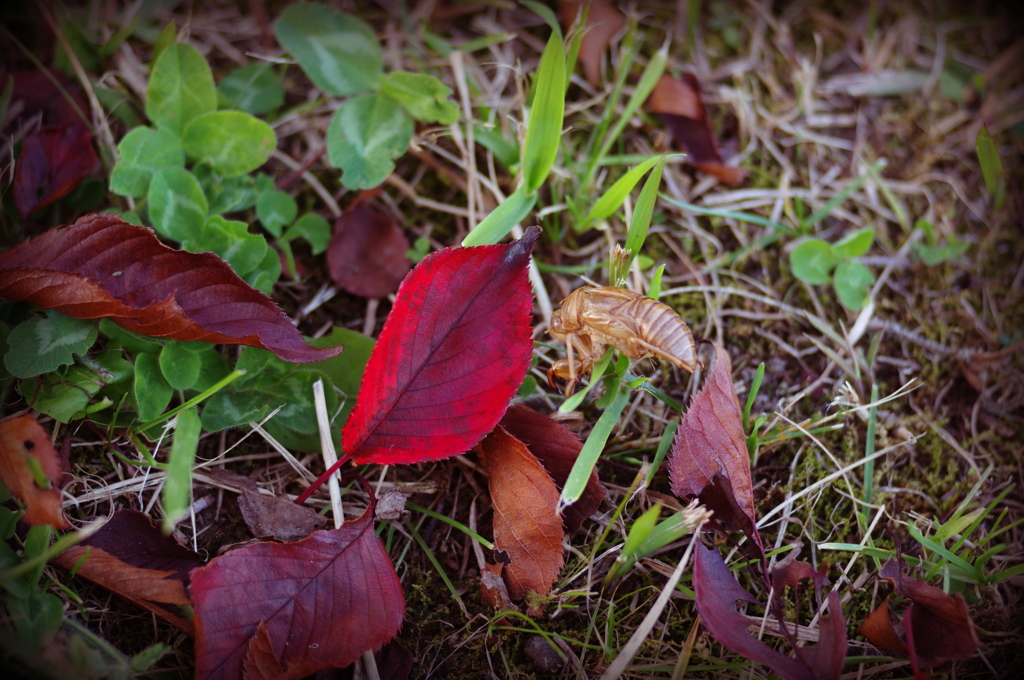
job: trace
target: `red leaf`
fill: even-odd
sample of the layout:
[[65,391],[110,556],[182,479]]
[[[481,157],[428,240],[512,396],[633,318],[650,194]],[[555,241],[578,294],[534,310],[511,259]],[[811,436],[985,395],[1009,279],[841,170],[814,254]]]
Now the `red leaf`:
[[469,450],[497,424],[528,369],[531,352],[531,292],[526,272],[531,250],[541,229],[531,227],[522,238],[507,245],[449,248],[428,256],[403,280],[393,309],[366,366],[356,404],[342,432],[343,451],[358,464],[371,463],[394,464],[446,458]]
[[[548,416],[521,405],[512,405],[501,420],[501,426],[517,439],[525,444],[551,476],[560,492],[567,479],[582,447],[582,442],[570,429]],[[579,529],[583,522],[593,514],[607,496],[607,492],[600,482],[596,470],[593,469],[581,499],[563,511],[563,520],[567,531],[572,534]]]
[[968,658],[977,650],[979,645],[966,603],[960,594],[950,595],[923,580],[906,576],[906,565],[900,561],[890,559],[882,568],[880,575],[894,584],[896,593],[907,597],[913,602],[904,612],[905,629],[912,632],[912,640],[906,640],[913,661],[923,666],[931,666],[946,660]]
[[697,609],[705,626],[711,635],[723,645],[749,659],[766,665],[785,680],[835,680],[840,676],[847,647],[845,625],[837,593],[829,593],[829,615],[821,617],[818,630],[819,642],[814,646],[795,647],[796,658],[787,656],[759,641],[748,632],[748,628],[757,624],[736,609],[736,601],[757,603],[757,599],[752,596],[737,583],[716,548],[706,548],[699,543],[695,546],[694,589]]
[[341,288],[353,294],[370,298],[382,298],[395,291],[413,264],[406,256],[411,247],[400,227],[387,215],[376,210],[366,201],[360,201],[350,208],[336,221],[333,235],[326,253],[327,261],[332,280]]
[[190,606],[192,602],[185,589],[185,580],[189,571],[203,563],[199,555],[178,544],[173,538],[163,535],[145,514],[132,511],[119,511],[101,528],[82,543],[61,554],[55,561],[60,566],[69,570],[77,568],[76,574],[128,599],[163,618],[189,634],[193,632],[192,625],[177,608],[163,605]]
[[738,186],[749,173],[743,169],[724,165],[722,161],[702,98],[699,81],[692,74],[686,73],[680,80],[664,74],[649,97],[647,103],[648,108],[663,119],[671,132],[675,141],[688,155],[688,161],[703,171],[732,186]]
[[13,186],[15,204],[23,218],[67,195],[91,172],[98,166],[98,160],[91,143],[92,136],[87,127],[78,121],[61,126],[41,128],[26,137],[16,164]]
[[716,357],[703,388],[694,398],[677,431],[669,457],[670,489],[681,498],[697,496],[703,504],[713,511],[715,521],[726,530],[740,530],[749,536],[763,557],[763,547],[757,531],[749,457],[742,428],[742,414],[731,378],[731,362],[725,349],[715,343]]
[[[21,519],[30,525],[50,525],[59,529],[68,529],[69,525],[61,510],[61,495],[57,489],[63,476],[58,453],[52,444],[50,436],[31,414],[13,415],[0,421],[0,477],[11,492],[25,503],[26,511]],[[42,488],[36,484],[28,458],[35,459],[52,488]]]
[[[76,122],[81,124],[85,122],[84,114],[88,109],[79,85],[59,71],[51,69],[37,70],[13,72],[14,86],[11,97],[12,111],[15,105],[21,105],[21,119],[43,113],[43,125],[58,126]],[[6,77],[2,84],[6,86]]]
[[[615,5],[607,0],[592,0],[589,7],[583,36],[580,43],[578,58],[588,82],[596,86],[601,82],[600,69],[602,57],[609,47],[612,38],[625,24],[625,17]],[[585,3],[581,0],[558,0],[558,11],[560,22],[567,32],[575,22],[581,8]]]
[[489,474],[489,488],[494,509],[494,547],[509,556],[503,573],[512,599],[520,599],[531,591],[541,595],[547,595],[563,564],[562,540],[564,535],[561,521],[557,511],[559,492],[549,474],[523,443],[499,426],[478,446]]
[[152,230],[128,224],[113,215],[89,215],[66,227],[56,228],[0,254],[0,296],[13,300],[22,300],[78,318],[108,317],[129,330],[151,336],[229,344],[242,344],[270,350],[286,362],[305,363],[327,359],[341,352],[341,347],[320,349],[308,346],[290,320],[268,297],[250,287],[230,269],[229,265],[212,253],[197,254],[171,249],[158,241]]
[[343,667],[355,662],[366,649],[378,649],[395,635],[401,625],[405,608],[401,585],[380,539],[374,534],[372,505],[361,517],[331,531],[319,531],[296,543],[261,543],[234,550],[191,573],[191,591],[196,613],[196,678],[243,678],[243,667],[267,666],[271,659],[285,677],[301,677],[323,669]]
[[908,656],[909,652],[906,644],[902,637],[897,633],[891,619],[889,607],[890,597],[888,597],[866,617],[859,628],[860,633],[873,645],[883,650],[902,656]]

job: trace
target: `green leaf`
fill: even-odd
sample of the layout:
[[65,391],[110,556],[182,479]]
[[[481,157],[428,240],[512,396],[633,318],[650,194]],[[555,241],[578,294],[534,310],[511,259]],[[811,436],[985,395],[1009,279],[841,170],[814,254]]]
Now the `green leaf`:
[[846,260],[837,265],[834,273],[833,282],[838,298],[843,305],[852,310],[859,310],[864,306],[875,278],[869,269],[858,261]]
[[830,273],[838,261],[834,255],[830,245],[821,239],[810,239],[799,244],[790,254],[790,263],[793,274],[798,279],[806,283],[815,284],[823,284],[830,281]]
[[310,245],[313,255],[318,255],[326,251],[331,238],[331,229],[327,220],[317,214],[307,213],[298,219],[287,231],[284,236],[284,240],[291,240],[300,237],[304,238]]
[[[273,287],[280,277],[282,269],[279,253],[276,250],[268,246],[264,257],[257,267],[251,272],[243,277],[249,285],[256,289],[261,291],[269,296],[272,292]],[[260,236],[258,238],[262,239],[264,237]]]
[[155,229],[164,236],[179,241],[183,241],[200,232],[207,220],[208,202],[196,177],[183,168],[168,167],[155,172],[148,192],[149,212],[151,221]]
[[204,403],[201,419],[203,430],[211,432],[216,432],[229,428],[261,420],[267,411],[267,403],[260,395],[248,392],[226,389],[218,392]]
[[561,141],[565,94],[565,52],[560,36],[553,32],[542,55],[534,85],[535,91],[533,105],[530,111],[522,158],[522,172],[526,193],[533,193],[543,184],[556,158]]
[[636,257],[645,242],[653,214],[661,182],[664,163],[663,159],[651,172],[642,189],[634,210],[626,242],[625,248],[630,254],[630,263]]
[[41,379],[20,380],[19,391],[32,408],[63,423],[67,423],[83,414],[91,398],[99,391],[100,385],[92,372],[82,366],[74,365],[58,371],[45,374]]
[[171,340],[163,348],[160,352],[158,361],[161,372],[169,385],[174,389],[183,390],[192,388],[198,379],[202,362],[200,356],[184,343],[179,341]]
[[428,75],[403,72],[392,72],[381,80],[380,93],[398,101],[415,119],[423,122],[450,125],[458,120],[459,111],[458,104],[448,99],[453,91],[438,79]]
[[156,341],[149,337],[128,330],[120,326],[108,318],[101,318],[99,325],[99,331],[105,336],[120,343],[125,350],[136,353],[141,352],[154,352],[159,351],[163,343]]
[[214,345],[208,345],[205,349],[196,353],[201,362],[200,374],[192,389],[198,393],[209,389],[229,374],[231,370],[224,358],[216,349]]
[[278,41],[298,62],[301,67],[318,88],[332,94],[344,96],[367,92],[378,88],[382,66],[381,49],[375,33],[366,23],[354,17],[340,14],[327,6],[317,3],[300,3],[288,7],[274,24],[274,30]]
[[215,215],[208,218],[200,231],[195,236],[182,240],[182,248],[191,252],[213,252],[226,261],[238,275],[243,277],[257,269],[265,259],[269,247],[263,235],[249,233],[247,225],[243,222],[224,219],[222,216]]
[[276,147],[277,141],[273,129],[266,123],[249,114],[239,111],[216,111],[195,117],[184,131],[183,144],[187,154],[197,161],[209,163],[214,170],[225,177],[232,177],[246,174],[258,168],[268,160]]
[[122,196],[141,197],[147,194],[154,172],[165,167],[184,167],[185,155],[180,139],[167,129],[143,127],[132,129],[121,141],[117,147],[120,159],[115,166],[110,178],[110,191]]
[[48,310],[45,317],[34,317],[13,328],[8,337],[9,350],[4,357],[4,364],[12,375],[21,378],[28,378],[53,371],[61,366],[71,364],[74,360],[73,354],[85,354],[95,341],[98,334],[98,324],[93,320],[71,318],[55,310]]
[[172,395],[172,388],[166,381],[160,368],[157,356],[150,353],[138,354],[135,364],[135,396],[138,407],[138,414],[139,420],[145,422],[153,419],[162,414],[170,402]]
[[35,589],[30,589],[22,596],[8,595],[5,599],[8,620],[13,626],[24,646],[32,650],[38,650],[51,641],[60,628],[63,620],[63,604],[58,596]]
[[498,162],[506,169],[510,169],[519,162],[519,147],[504,136],[499,128],[477,124],[474,128],[474,137],[475,141],[492,153]]
[[976,139],[976,150],[988,194],[993,201],[994,207],[998,210],[1002,205],[1005,195],[1005,174],[998,151],[986,126],[982,125],[978,131]]
[[175,43],[176,37],[176,26],[174,21],[172,20],[161,30],[154,43],[152,62],[154,65],[166,48]]
[[198,164],[192,171],[198,180],[208,201],[208,212],[212,215],[216,215],[247,210],[255,207],[259,196],[268,191],[274,190],[274,180],[264,173],[260,173],[255,176],[249,174],[227,178],[220,177],[208,164]]
[[873,242],[873,229],[866,228],[849,234],[831,246],[833,256],[837,259],[854,258],[864,255],[870,248]]
[[284,228],[295,220],[298,212],[298,206],[294,198],[286,192],[278,190],[261,193],[257,202],[257,216],[264,228],[276,237],[280,237]]
[[160,56],[153,69],[148,86],[145,105],[146,114],[157,127],[165,128],[180,137],[190,122],[197,117],[216,110],[217,94],[211,71],[205,59],[195,48],[183,43],[177,43],[167,47]]
[[970,247],[970,243],[961,241],[951,238],[949,242],[942,245],[931,245],[918,243],[914,245],[914,251],[925,265],[934,266],[941,263],[955,258],[967,251]]
[[384,181],[394,168],[393,160],[406,151],[412,136],[414,122],[394,99],[375,94],[350,99],[344,102],[332,118],[327,135],[328,156],[331,163],[342,170],[342,184],[349,189],[365,189],[375,187]]
[[533,207],[537,199],[536,193],[527,193],[523,185],[518,190],[508,197],[479,223],[466,237],[462,243],[463,246],[471,246],[497,243],[509,233],[511,229],[522,221]]
[[264,63],[251,63],[238,68],[224,77],[219,86],[220,93],[230,108],[237,109],[255,115],[266,114],[280,107],[284,101],[284,90],[271,65]]
[[595,221],[606,219],[615,213],[645,174],[658,163],[664,160],[664,156],[652,156],[628,171],[613,184],[598,200],[589,211],[583,224],[579,230],[583,230]]
[[165,515],[163,525],[163,532],[168,535],[177,523],[187,514],[191,503],[192,471],[201,430],[201,424],[197,409],[191,406],[177,415],[162,497]]

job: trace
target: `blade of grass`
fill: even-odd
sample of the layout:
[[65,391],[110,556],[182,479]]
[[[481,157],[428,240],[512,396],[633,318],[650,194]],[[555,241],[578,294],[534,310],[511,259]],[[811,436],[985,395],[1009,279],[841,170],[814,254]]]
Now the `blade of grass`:
[[565,53],[560,33],[553,32],[542,55],[536,79],[533,105],[530,111],[523,151],[522,170],[525,191],[529,194],[536,192],[544,182],[556,158],[560,146],[565,102]]
[[168,462],[162,496],[165,514],[161,530],[168,535],[186,514],[191,503],[192,473],[201,427],[198,410],[193,406],[178,414]]
[[601,415],[583,446],[564,486],[558,502],[559,512],[580,499],[606,443],[622,412],[629,400],[630,390],[620,388],[620,391],[612,403]]
[[661,182],[665,159],[661,159],[659,163],[653,168],[644,185],[638,198],[631,220],[625,248],[629,252],[630,264],[635,260],[646,239],[652,218]]
[[462,245],[469,246],[493,244],[497,243],[509,233],[513,227],[521,222],[533,207],[537,199],[537,194],[525,191],[525,185],[521,187],[508,197],[479,223],[463,240]]

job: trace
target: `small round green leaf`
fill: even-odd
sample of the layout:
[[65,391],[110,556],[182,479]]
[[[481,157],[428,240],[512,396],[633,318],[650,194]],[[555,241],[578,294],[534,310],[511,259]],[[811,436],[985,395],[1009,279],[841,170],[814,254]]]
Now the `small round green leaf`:
[[810,239],[799,244],[790,254],[790,262],[792,271],[796,278],[806,283],[815,284],[829,283],[831,271],[838,261],[833,254],[830,245],[821,239]]
[[216,111],[196,117],[185,130],[183,142],[186,153],[194,160],[209,163],[212,168],[224,177],[232,177],[246,174],[266,163],[276,146],[276,135],[268,124],[246,113],[239,111]]
[[285,234],[285,238],[289,240],[298,237],[302,237],[309,243],[313,255],[318,255],[326,251],[331,237],[331,229],[327,220],[317,214],[307,213],[294,222]]
[[836,259],[853,258],[862,256],[869,250],[873,242],[873,229],[867,228],[849,234],[832,245],[832,253]]
[[332,94],[344,96],[377,90],[382,69],[382,57],[379,42],[373,30],[364,22],[354,17],[340,14],[328,6],[317,3],[299,3],[289,6],[274,24],[275,34],[279,43],[292,55],[317,87]]
[[136,358],[135,369],[135,381],[134,386],[139,418],[142,421],[149,421],[162,414],[170,402],[173,393],[172,389],[163,376],[157,356],[151,353],[142,353]]
[[72,318],[54,310],[48,310],[45,317],[38,317],[27,320],[12,329],[7,338],[9,349],[3,359],[7,370],[16,377],[25,378],[51,372],[74,361],[73,354],[85,354],[95,341],[98,334],[98,325],[95,320]]
[[219,89],[229,108],[236,109],[255,115],[266,114],[280,107],[284,101],[284,90],[281,83],[270,64],[260,63],[250,63],[231,72],[221,81]]
[[451,125],[458,119],[459,111],[458,105],[449,98],[453,91],[438,79],[428,75],[403,72],[392,72],[382,79],[380,92],[396,100],[416,119],[423,122]]
[[182,248],[194,252],[213,252],[226,261],[239,276],[244,276],[257,269],[263,261],[269,248],[263,235],[249,233],[248,227],[244,222],[227,220],[217,214],[208,218],[202,229],[197,236],[182,240]]
[[200,233],[207,219],[208,202],[195,176],[183,168],[168,167],[155,172],[148,193],[150,219],[155,229],[164,236],[179,241],[183,241]]
[[164,167],[184,167],[185,155],[180,139],[170,131],[161,128],[137,127],[129,132],[118,145],[119,160],[115,166],[110,178],[110,191],[122,196],[141,197],[146,195],[154,172]]
[[298,211],[298,206],[294,198],[286,192],[277,190],[261,193],[257,202],[257,216],[264,228],[276,237],[280,237],[284,227],[292,223],[296,218]]
[[181,342],[171,340],[160,351],[158,362],[162,373],[168,384],[175,389],[183,390],[192,388],[198,379],[201,367],[202,361],[200,356],[184,346]]
[[327,145],[330,162],[343,170],[342,182],[345,187],[352,189],[366,189],[374,187],[383,182],[394,169],[394,159],[406,151],[412,136],[413,121],[400,105],[391,98],[376,94],[372,94],[350,99],[344,102],[332,118],[327,135]]
[[25,400],[32,405],[33,409],[64,423],[68,423],[77,416],[83,413],[93,395],[99,391],[100,385],[94,373],[80,365],[73,365],[58,371],[46,374],[41,377],[20,381],[18,388]]
[[158,127],[165,128],[180,137],[190,122],[198,116],[217,110],[217,94],[211,71],[205,59],[195,48],[183,43],[177,43],[167,47],[161,54],[153,69],[147,91],[145,107],[147,116]]
[[846,260],[837,265],[834,274],[833,282],[838,298],[843,305],[852,310],[860,310],[864,305],[875,279],[870,270],[864,265],[859,262],[851,260]]

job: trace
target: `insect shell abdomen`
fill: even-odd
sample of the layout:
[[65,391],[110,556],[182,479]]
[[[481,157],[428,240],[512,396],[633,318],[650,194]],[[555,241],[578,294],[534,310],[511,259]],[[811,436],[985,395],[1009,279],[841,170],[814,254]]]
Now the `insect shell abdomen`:
[[691,330],[679,315],[668,305],[646,297],[642,297],[633,303],[641,338],[652,346],[652,352],[673,363],[682,369],[692,373],[697,364],[696,347]]

